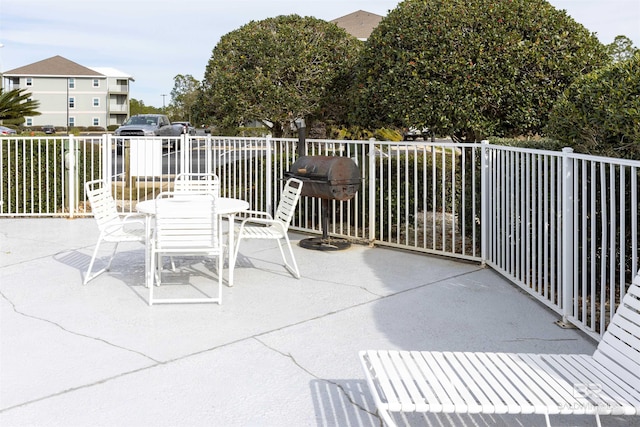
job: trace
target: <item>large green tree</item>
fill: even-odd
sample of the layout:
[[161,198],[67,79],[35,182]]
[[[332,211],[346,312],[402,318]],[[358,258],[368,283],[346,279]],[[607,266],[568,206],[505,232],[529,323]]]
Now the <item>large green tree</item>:
[[562,11],[557,10],[544,0],[406,0],[381,21],[368,40],[362,55],[360,80],[360,100],[357,104],[356,116],[364,125],[428,126],[441,134],[448,134],[459,140],[475,140],[489,135],[502,136],[536,133],[543,127],[555,99],[577,77],[605,64],[608,60],[604,47],[596,37]]
[[609,66],[595,71],[579,78],[568,88],[558,100],[551,111],[546,131],[548,135],[573,147],[580,152],[599,155],[640,159],[640,53],[636,52],[630,59],[616,61]]
[[201,88],[198,105],[198,120],[212,119],[215,125],[231,130],[244,123],[257,120],[273,124],[273,135],[280,135],[288,130],[292,119],[305,118],[308,128],[314,120],[338,119],[346,112],[347,99],[338,97],[350,87],[355,63],[362,43],[334,24],[314,18],[289,15],[251,22],[223,36],[215,48],[207,66]]
[[200,85],[199,81],[189,74],[184,75],[179,74],[174,77],[174,87],[171,92],[170,114],[172,120],[181,121],[193,121],[192,111],[197,102],[198,94]]
[[31,93],[26,91],[26,89],[14,89],[7,91],[5,91],[0,87],[0,123],[5,120],[15,122],[23,122],[25,116],[34,116],[42,114],[37,111],[40,102],[30,99]]
[[130,116],[141,114],[148,114],[163,113],[163,109],[158,107],[148,106],[144,104],[144,101],[132,98],[130,101]]

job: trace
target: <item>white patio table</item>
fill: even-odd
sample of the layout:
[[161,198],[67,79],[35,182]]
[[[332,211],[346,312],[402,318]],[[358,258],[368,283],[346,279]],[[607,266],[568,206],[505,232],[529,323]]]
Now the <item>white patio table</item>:
[[[235,264],[234,243],[234,223],[235,215],[249,209],[249,203],[243,200],[234,198],[218,197],[216,206],[218,214],[223,215],[228,217],[229,224],[228,241],[228,264],[229,268],[228,279],[228,286],[233,286],[233,272]],[[136,210],[146,215],[146,232],[145,259],[146,285],[149,286],[153,284],[153,272],[149,272],[150,258],[150,252],[149,247],[151,236],[153,218],[155,215],[155,199],[139,202],[136,206]]]

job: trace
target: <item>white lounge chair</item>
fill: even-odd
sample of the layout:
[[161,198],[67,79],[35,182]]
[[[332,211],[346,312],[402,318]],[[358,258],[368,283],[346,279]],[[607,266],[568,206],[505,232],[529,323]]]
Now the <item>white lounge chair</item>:
[[[155,220],[154,234],[151,243],[151,257],[150,269],[146,277],[154,277],[154,283],[149,285],[149,305],[156,303],[202,303],[215,302],[221,305],[222,293],[223,248],[221,241],[219,222],[216,206],[216,197],[210,194],[181,195],[175,198],[173,193],[164,192],[159,194],[156,199]],[[154,298],[154,285],[161,286],[162,272],[162,256],[171,256],[173,265],[173,257],[194,255],[206,257],[215,257],[217,261],[217,286],[207,293],[197,297]]]
[[421,412],[469,414],[544,414],[546,425],[550,427],[549,414],[578,414],[595,415],[599,427],[601,415],[640,416],[640,272],[638,272],[593,355],[578,355],[420,351],[363,351],[359,354],[369,387],[379,414],[388,426],[395,426],[391,412]]
[[[109,269],[119,243],[122,242],[145,242],[144,221],[141,215],[137,214],[122,214],[118,212],[116,204],[111,192],[106,186],[102,179],[85,182],[85,189],[87,198],[91,206],[92,212],[98,226],[100,233],[86,274],[83,283],[85,285],[91,280]],[[92,274],[92,270],[102,241],[115,243],[113,250],[106,266],[102,269]]]
[[[246,239],[269,239],[276,240],[286,269],[296,278],[300,278],[300,274],[287,233],[299,199],[302,190],[303,182],[295,178],[289,178],[286,183],[284,188],[274,218],[268,212],[254,211],[249,211],[245,212],[252,217],[250,217],[242,221],[237,234],[237,239],[234,259],[236,259],[241,242]],[[285,255],[281,241],[282,239],[287,246],[289,255],[289,261]]]

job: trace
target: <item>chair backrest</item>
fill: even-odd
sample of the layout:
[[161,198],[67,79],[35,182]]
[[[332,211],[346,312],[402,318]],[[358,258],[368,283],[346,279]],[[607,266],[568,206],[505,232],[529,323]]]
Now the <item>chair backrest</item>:
[[594,359],[605,366],[622,380],[633,387],[640,394],[640,270],[632,282],[609,324],[594,354]]
[[99,179],[97,180],[89,181],[85,183],[85,190],[87,198],[91,206],[92,212],[100,230],[103,230],[105,226],[121,220],[115,201],[110,190],[106,186],[104,180]]
[[217,198],[210,194],[203,194],[181,195],[175,198],[175,193],[163,192],[158,195],[156,199],[155,232],[154,240],[156,249],[160,250],[180,252],[205,252],[210,249],[220,248],[221,240],[216,203]]
[[301,180],[294,178],[289,178],[286,183],[281,196],[274,218],[282,223],[287,231],[291,221],[302,190],[303,184]]
[[206,194],[208,193],[212,194],[216,197],[219,197],[220,189],[219,178],[214,173],[181,173],[176,176],[173,189],[174,193],[202,193]]

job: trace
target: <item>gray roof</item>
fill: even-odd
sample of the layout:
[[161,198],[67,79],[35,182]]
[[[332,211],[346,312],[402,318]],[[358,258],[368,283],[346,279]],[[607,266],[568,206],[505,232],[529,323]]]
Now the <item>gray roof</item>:
[[96,71],[76,63],[58,55],[50,58],[4,72],[4,76],[8,77],[17,76],[89,76],[104,77],[104,75]]
[[366,40],[379,23],[383,18],[383,16],[361,10],[352,13],[335,19],[330,22],[334,23],[344,29],[350,34],[361,40]]

